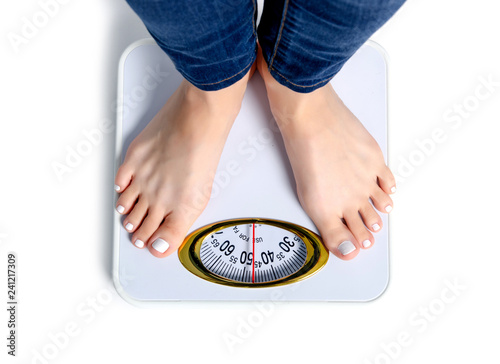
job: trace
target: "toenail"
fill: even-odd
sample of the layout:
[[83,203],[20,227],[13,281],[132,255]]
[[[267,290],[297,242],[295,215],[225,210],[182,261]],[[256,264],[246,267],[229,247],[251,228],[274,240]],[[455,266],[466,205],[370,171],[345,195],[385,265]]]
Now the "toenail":
[[394,185],[391,189],[391,193],[395,193],[396,192],[396,188]]
[[160,238],[158,238],[153,242],[152,247],[156,250],[161,253],[164,253],[169,247],[169,243],[168,243],[164,240]]
[[118,205],[116,209],[118,212],[118,213],[122,214],[123,213],[125,209],[122,205]]
[[116,185],[114,187],[115,191],[120,191],[120,186]]
[[133,229],[133,224],[129,223],[127,223],[125,227],[126,229],[130,231],[131,230]]
[[364,242],[363,240],[363,244],[362,242],[364,248],[368,248],[371,244],[371,241],[369,240],[365,240]]
[[356,250],[356,248],[352,242],[350,241],[344,241],[338,246],[338,250],[342,253],[340,254],[344,255],[344,256]]
[[144,246],[144,242],[138,239],[137,239],[134,244],[135,244],[135,246],[139,248],[143,248]]
[[389,206],[386,206],[385,211],[388,213],[392,211],[393,207],[391,205],[387,205]]
[[375,231],[378,231],[380,228],[379,224],[376,223],[372,225],[372,229]]

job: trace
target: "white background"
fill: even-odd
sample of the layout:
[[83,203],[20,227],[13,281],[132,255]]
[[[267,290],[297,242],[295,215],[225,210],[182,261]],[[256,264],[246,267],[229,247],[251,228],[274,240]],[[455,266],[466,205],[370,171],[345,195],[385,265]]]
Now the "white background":
[[[61,6],[27,43],[14,48],[8,34],[22,35],[23,18],[32,19],[41,9],[39,0],[1,3],[0,7],[1,38],[0,43],[0,153],[1,167],[0,256],[1,288],[0,323],[1,363],[44,363],[33,359],[36,352],[52,358],[47,363],[134,362],[164,363],[185,361],[254,363],[260,361],[354,363],[461,363],[498,361],[499,293],[499,186],[500,84],[476,103],[475,93],[481,78],[500,81],[500,5],[494,0],[409,1],[374,37],[389,53],[390,140],[390,167],[401,177],[391,221],[391,280],[387,292],[371,303],[269,303],[259,310],[255,303],[174,303],[162,309],[138,309],[121,300],[111,282],[111,217],[113,186],[113,135],[109,132],[78,165],[59,179],[53,169],[53,162],[64,163],[69,150],[85,139],[84,132],[97,128],[103,120],[114,120],[118,58],[127,45],[148,35],[139,19],[123,0],[69,1]],[[6,261],[10,250],[18,254],[18,357],[7,356]],[[440,128],[446,141],[439,143],[422,159],[416,142],[430,137]],[[465,103],[470,110],[460,121],[446,122],[454,107]],[[447,283],[461,286],[454,294],[447,290]],[[68,324],[74,335],[63,341]],[[430,308],[431,316],[425,319],[420,310]],[[406,334],[403,345],[393,343]],[[226,338],[238,339],[228,346]],[[92,308],[92,298],[100,298]],[[60,349],[52,343],[59,340]]]

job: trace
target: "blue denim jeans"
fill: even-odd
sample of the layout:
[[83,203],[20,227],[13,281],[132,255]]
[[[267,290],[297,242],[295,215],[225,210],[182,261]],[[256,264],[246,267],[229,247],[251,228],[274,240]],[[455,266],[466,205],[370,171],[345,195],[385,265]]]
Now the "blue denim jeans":
[[257,0],[126,0],[144,23],[151,35],[170,58],[184,78],[197,87],[206,91],[218,90],[230,86],[242,78],[252,66],[257,54],[257,39],[271,75],[281,84],[297,92],[305,93],[310,92],[328,83],[363,43],[399,9],[405,0],[265,0],[261,20],[257,28]]

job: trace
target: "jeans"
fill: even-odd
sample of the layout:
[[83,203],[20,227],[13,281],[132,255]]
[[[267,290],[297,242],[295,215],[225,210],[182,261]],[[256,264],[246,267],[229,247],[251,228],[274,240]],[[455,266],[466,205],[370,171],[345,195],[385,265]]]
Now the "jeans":
[[257,0],[126,0],[144,23],[151,35],[168,56],[185,79],[200,89],[210,91],[223,89],[243,78],[254,62],[257,54],[257,40],[262,49],[263,55],[272,76],[281,84],[296,92],[304,93],[311,92],[329,82],[361,45],[401,7],[405,0],[265,0],[261,20],[257,28]]

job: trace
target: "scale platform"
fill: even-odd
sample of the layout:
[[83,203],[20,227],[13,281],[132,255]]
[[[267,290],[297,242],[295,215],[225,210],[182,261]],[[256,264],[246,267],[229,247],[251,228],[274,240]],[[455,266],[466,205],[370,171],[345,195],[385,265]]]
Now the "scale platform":
[[[123,217],[113,210],[114,218],[113,280],[118,293],[127,301],[138,306],[159,305],[174,301],[212,300],[217,301],[370,301],[381,295],[387,287],[389,278],[388,227],[388,216],[382,213],[383,229],[374,234],[375,244],[370,249],[362,250],[352,261],[342,261],[329,252],[325,266],[311,276],[290,284],[258,288],[237,287],[217,284],[198,277],[186,269],[176,253],[162,259],[156,258],[146,249],[137,249],[130,241],[131,236],[122,225]],[[238,116],[230,133],[221,157],[208,206],[192,226],[191,231],[215,222],[238,218],[260,218],[282,220],[296,224],[318,233],[317,229],[300,205],[296,193],[293,175],[280,134],[270,111],[263,82],[257,71],[250,81]],[[126,49],[120,61],[116,134],[115,172],[122,162],[129,144],[149,122],[179,85],[182,79],[167,56],[151,38],[134,42]],[[375,43],[369,40],[347,63],[332,81],[335,90],[353,113],[357,116],[380,145],[387,161],[387,66],[384,51]]]

